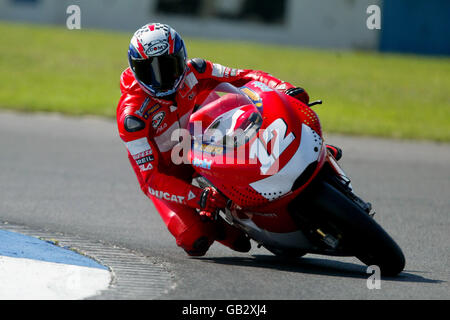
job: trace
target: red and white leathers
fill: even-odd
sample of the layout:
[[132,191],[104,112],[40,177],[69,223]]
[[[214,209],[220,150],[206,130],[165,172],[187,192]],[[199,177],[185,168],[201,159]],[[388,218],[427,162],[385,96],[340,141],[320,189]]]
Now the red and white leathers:
[[[186,164],[176,165],[171,161],[171,150],[179,142],[170,140],[172,132],[179,128],[185,128],[195,105],[200,105],[214,87],[221,82],[228,82],[238,87],[252,80],[260,81],[274,89],[283,91],[295,87],[261,71],[234,69],[197,58],[188,61],[186,75],[182,84],[172,100],[156,99],[145,93],[138,84],[129,67],[121,74],[120,89],[122,94],[117,107],[117,123],[120,136],[125,143],[128,150],[128,157],[135,172],[142,190],[152,201],[172,235],[176,238],[176,243],[191,255],[203,255],[215,240],[234,249],[239,250],[234,243],[241,235],[240,231],[223,223],[224,230],[218,233],[214,222],[206,222],[201,219],[196,209],[200,209],[199,201],[202,189],[191,184],[194,171],[191,166]],[[305,92],[305,99],[309,98]]]

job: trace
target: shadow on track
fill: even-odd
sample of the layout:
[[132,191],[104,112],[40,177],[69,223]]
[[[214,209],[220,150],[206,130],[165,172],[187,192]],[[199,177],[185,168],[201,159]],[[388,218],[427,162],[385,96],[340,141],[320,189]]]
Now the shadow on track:
[[[371,275],[366,272],[367,266],[354,263],[338,261],[330,259],[324,259],[308,257],[294,258],[288,259],[270,255],[254,255],[251,257],[201,257],[195,259],[219,264],[272,269],[283,271],[329,276],[367,279]],[[401,282],[426,283],[438,284],[446,281],[430,279],[410,272],[419,273],[427,273],[423,271],[411,271],[405,270],[395,277],[382,277],[383,280]]]

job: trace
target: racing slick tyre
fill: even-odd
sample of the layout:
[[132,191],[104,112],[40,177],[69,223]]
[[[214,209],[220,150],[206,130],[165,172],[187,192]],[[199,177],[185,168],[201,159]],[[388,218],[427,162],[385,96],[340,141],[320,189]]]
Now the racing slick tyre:
[[395,276],[403,270],[405,265],[405,258],[402,251],[398,245],[376,221],[356,203],[349,198],[346,194],[325,180],[319,179],[298,198],[296,202],[302,208],[296,212],[306,212],[308,217],[313,217],[315,226],[325,225],[324,230],[327,230],[340,244],[338,249],[355,256],[366,265],[375,265],[379,267],[382,275],[387,276]]

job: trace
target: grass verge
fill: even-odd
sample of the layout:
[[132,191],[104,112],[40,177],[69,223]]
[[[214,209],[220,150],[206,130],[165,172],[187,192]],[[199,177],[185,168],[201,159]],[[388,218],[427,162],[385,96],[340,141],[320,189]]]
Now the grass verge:
[[[407,139],[419,139],[450,142],[450,57],[428,57],[409,55],[332,51],[238,42],[216,41],[185,38],[189,57],[200,57],[232,67],[263,70],[292,83],[306,88],[313,100],[322,99],[325,104],[313,108],[319,113],[325,132]],[[126,53],[131,34],[126,33],[86,30],[68,30],[62,27],[42,26],[7,23],[1,22],[0,27],[2,38],[0,45],[0,107],[24,111],[45,111],[76,115],[87,114],[114,117],[117,102],[120,94],[118,83],[121,72],[127,67]]]

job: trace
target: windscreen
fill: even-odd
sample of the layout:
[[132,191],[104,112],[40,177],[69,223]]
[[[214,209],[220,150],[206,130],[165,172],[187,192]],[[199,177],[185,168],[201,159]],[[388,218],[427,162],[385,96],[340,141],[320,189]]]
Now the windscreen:
[[203,143],[227,147],[238,147],[246,143],[255,135],[262,125],[262,116],[250,98],[235,87],[227,83],[223,83],[216,87],[206,99],[204,103],[205,107],[210,104],[214,104],[213,108],[221,108],[225,111],[213,121],[206,129],[203,135]]

